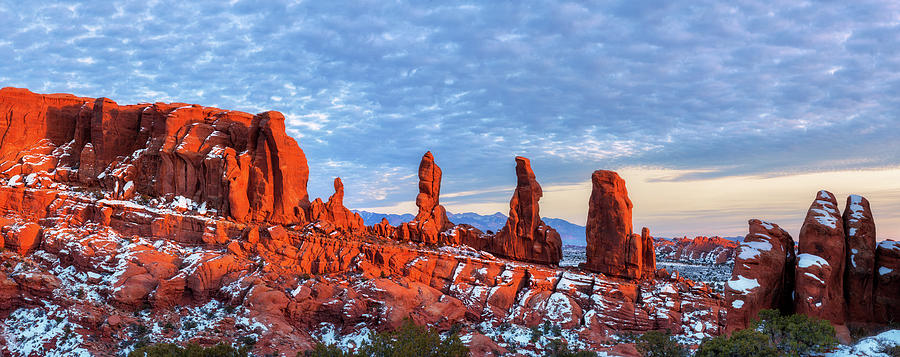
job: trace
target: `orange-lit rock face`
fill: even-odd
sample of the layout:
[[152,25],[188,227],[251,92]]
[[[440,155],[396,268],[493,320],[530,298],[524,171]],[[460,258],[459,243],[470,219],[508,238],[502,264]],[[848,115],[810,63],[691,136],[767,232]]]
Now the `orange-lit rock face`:
[[[655,267],[655,255],[651,241],[648,247],[643,247],[648,239],[640,235],[633,234],[632,211],[633,205],[628,195],[624,180],[615,171],[597,170],[592,175],[592,192],[589,202],[588,218],[586,226],[587,260],[585,268],[610,275],[628,278],[641,278],[644,272],[650,272],[650,266]],[[643,262],[647,257],[647,267]],[[645,235],[649,237],[649,229]]]
[[268,221],[288,224],[305,222],[309,201],[306,191],[308,172],[305,156],[295,141],[285,134],[284,117],[278,112],[267,112],[256,115],[193,105],[157,103],[121,106],[108,99],[81,98],[64,95],[40,95],[17,89],[5,88],[0,91],[0,124],[8,133],[8,139],[0,143],[0,157],[4,158],[4,174],[24,176],[36,172],[53,172],[53,181],[96,185],[118,197],[125,194],[126,188],[133,189],[131,193],[173,200],[180,195],[192,204],[230,216],[239,221]]
[[561,249],[562,243],[559,235],[554,228],[548,226],[541,220],[539,201],[543,194],[542,190],[531,168],[530,161],[523,157],[516,157],[516,166],[517,186],[510,203],[509,217],[506,224],[494,238],[491,247],[491,252],[497,255],[514,259],[549,264],[558,264],[562,256]]
[[362,231],[366,229],[362,217],[357,213],[352,212],[343,205],[344,187],[340,178],[335,178],[334,183],[335,192],[329,199],[327,203],[323,203],[319,197],[310,204],[310,221],[323,221],[333,225],[337,228],[347,232],[352,231]]

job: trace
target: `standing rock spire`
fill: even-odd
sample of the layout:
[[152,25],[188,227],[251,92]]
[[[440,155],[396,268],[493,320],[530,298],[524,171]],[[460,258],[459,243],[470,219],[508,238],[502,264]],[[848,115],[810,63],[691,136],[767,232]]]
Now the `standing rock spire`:
[[632,203],[628,196],[625,182],[615,171],[597,170],[592,175],[592,193],[590,197],[588,217],[586,225],[587,259],[584,268],[605,274],[633,279],[640,278],[655,269],[655,254],[648,228],[639,235],[633,233],[632,222]]
[[843,325],[845,317],[844,291],[843,287],[844,265],[846,259],[843,221],[833,194],[822,189],[817,195],[810,207],[799,234],[799,246],[797,259],[795,304],[797,313],[828,320],[835,325]]
[[649,228],[643,226],[641,235],[643,252],[642,259],[642,276],[647,277],[653,277],[656,271],[656,259],[655,248],[653,238],[650,234]]
[[872,319],[874,300],[873,296],[875,284],[875,267],[876,233],[875,225],[868,200],[858,195],[850,195],[847,199],[845,209],[843,213],[843,226],[846,238],[846,258],[844,280],[844,292],[848,319],[854,322],[866,322]]
[[419,182],[419,193],[416,198],[416,204],[419,209],[415,220],[421,222],[429,221],[433,222],[438,231],[443,231],[453,226],[450,222],[446,214],[446,210],[439,203],[439,198],[442,176],[442,171],[439,166],[435,164],[433,154],[429,151],[424,154],[419,166],[418,172]]
[[400,225],[396,231],[398,238],[402,240],[408,240],[432,244],[439,243],[441,232],[453,227],[446,214],[446,210],[439,203],[439,198],[442,175],[440,167],[435,162],[432,154],[429,150],[423,156],[418,169],[419,185],[419,193],[416,198],[416,204],[418,208],[418,212],[414,220]]
[[509,216],[506,224],[494,238],[491,249],[493,253],[509,258],[514,259],[554,265],[558,264],[562,257],[561,248],[561,239],[556,230],[548,226],[541,220],[539,202],[543,192],[531,168],[529,159],[522,157],[516,157],[517,187],[511,199]]

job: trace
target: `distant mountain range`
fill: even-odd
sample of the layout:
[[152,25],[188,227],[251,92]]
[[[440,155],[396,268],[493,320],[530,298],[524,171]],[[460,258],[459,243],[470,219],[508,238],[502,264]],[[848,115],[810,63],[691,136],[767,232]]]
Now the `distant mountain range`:
[[[495,213],[491,215],[482,215],[470,212],[457,214],[448,212],[448,217],[450,221],[456,224],[468,224],[485,232],[489,231],[496,232],[500,230],[506,223],[508,217],[500,212]],[[542,217],[543,221],[548,225],[556,229],[560,236],[564,245],[586,246],[585,233],[585,226],[577,225],[562,219]],[[372,225],[380,222],[382,218],[386,218],[391,225],[397,225],[403,222],[409,222],[416,217],[411,214],[387,214],[353,210],[362,216],[366,225]]]

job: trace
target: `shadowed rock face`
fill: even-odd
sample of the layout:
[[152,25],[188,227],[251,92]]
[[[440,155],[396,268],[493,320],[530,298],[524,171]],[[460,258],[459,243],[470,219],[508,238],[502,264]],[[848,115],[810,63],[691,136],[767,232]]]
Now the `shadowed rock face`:
[[[255,115],[195,105],[157,103],[122,106],[106,98],[93,99],[62,95],[38,95],[22,89],[3,88],[0,93],[0,128],[8,133],[0,146],[0,155],[4,160],[2,168],[8,174],[26,175],[42,172],[54,172],[48,179],[61,182],[76,182],[113,192],[113,198],[128,198],[135,194],[172,200],[180,196],[239,221],[264,221],[286,224],[305,222],[309,201],[306,188],[308,171],[305,155],[294,139],[286,135],[283,116],[277,112],[266,112]],[[29,156],[53,153],[43,162],[29,162]]]
[[798,313],[828,320],[834,326],[838,340],[845,344],[851,341],[849,328],[889,323],[900,318],[900,244],[889,240],[876,243],[874,221],[868,200],[860,196],[850,194],[842,216],[838,210],[836,198],[829,191],[818,191],[800,231],[798,255],[794,256],[790,237],[776,225],[754,220],[750,220],[750,233],[741,245],[736,258],[732,278],[726,289],[728,316],[726,333],[746,327],[761,309],[777,308],[784,313]]
[[755,219],[749,221],[749,233],[741,244],[736,257],[731,279],[725,288],[727,315],[726,334],[745,328],[756,318],[759,311],[765,309],[778,309],[788,314],[793,310],[794,270],[795,260],[794,243],[789,234],[777,225]]
[[845,320],[844,285],[845,241],[843,223],[834,195],[827,191],[821,190],[817,195],[808,212],[800,231],[798,255],[797,259],[795,312],[828,320],[837,325],[842,325]]
[[858,195],[850,195],[847,199],[843,215],[843,226],[846,238],[846,256],[844,282],[845,297],[848,322],[866,322],[872,320],[874,303],[876,234],[875,225],[868,200]]
[[509,217],[504,227],[495,236],[490,251],[495,254],[513,259],[557,265],[562,257],[562,243],[559,235],[554,228],[548,226],[541,220],[539,201],[543,194],[541,187],[537,181],[527,158],[521,157],[515,157],[516,163],[517,186],[510,203]]
[[889,323],[900,321],[900,242],[889,240],[878,242],[876,250],[875,277],[875,288],[873,296],[875,301],[874,308],[874,322]]
[[[634,234],[632,226],[632,211],[633,205],[628,195],[624,180],[614,171],[599,170],[592,173],[592,192],[590,198],[588,216],[586,227],[587,254],[585,268],[605,274],[633,279],[642,277],[644,273],[655,267],[652,238],[648,239],[642,235]],[[649,238],[649,229],[645,234]]]

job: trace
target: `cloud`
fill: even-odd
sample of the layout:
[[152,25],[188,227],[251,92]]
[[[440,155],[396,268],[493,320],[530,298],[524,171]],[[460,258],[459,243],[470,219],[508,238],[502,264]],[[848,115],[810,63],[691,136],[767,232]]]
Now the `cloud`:
[[[415,171],[422,153],[431,149],[444,170],[445,193],[515,186],[514,155],[530,156],[539,180],[547,186],[582,182],[594,169],[633,166],[661,167],[677,170],[676,181],[748,175],[761,177],[890,166],[900,163],[900,101],[895,97],[900,89],[900,7],[893,1],[825,2],[690,1],[589,3],[556,1],[427,3],[415,2],[314,2],[184,1],[158,0],[148,2],[128,1],[109,6],[96,1],[0,3],[0,74],[3,86],[26,87],[39,92],[73,92],[78,95],[111,97],[121,103],[179,101],[253,112],[276,109],[286,114],[289,133],[299,140],[311,163],[311,190],[327,198],[333,176],[344,176],[350,204],[369,207],[390,206],[416,197]],[[456,197],[456,204],[476,204],[484,196]],[[340,167],[326,167],[327,162],[342,162]]]

